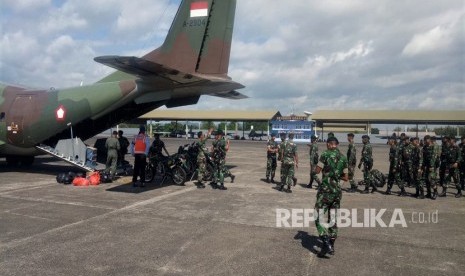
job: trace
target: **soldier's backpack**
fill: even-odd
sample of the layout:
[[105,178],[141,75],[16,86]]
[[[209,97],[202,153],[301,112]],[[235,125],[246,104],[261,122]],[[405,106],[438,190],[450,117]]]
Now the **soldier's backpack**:
[[386,182],[386,176],[378,170],[377,169],[373,169],[370,173],[372,177],[375,186],[379,188],[380,188],[384,186]]

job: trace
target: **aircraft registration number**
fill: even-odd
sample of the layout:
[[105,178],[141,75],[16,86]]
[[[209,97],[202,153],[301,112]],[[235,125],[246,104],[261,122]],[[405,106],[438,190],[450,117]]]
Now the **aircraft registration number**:
[[207,20],[205,19],[193,19],[185,21],[184,20],[183,27],[202,27],[206,26]]

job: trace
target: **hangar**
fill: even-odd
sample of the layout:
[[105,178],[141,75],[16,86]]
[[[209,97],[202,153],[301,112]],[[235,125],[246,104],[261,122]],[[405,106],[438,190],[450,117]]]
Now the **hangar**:
[[371,132],[371,124],[391,124],[414,125],[465,125],[465,110],[414,110],[410,111],[402,110],[318,110],[313,113],[311,118],[316,121],[316,126],[321,129],[322,135],[323,135],[325,127],[333,129],[336,128],[360,127],[365,128],[369,135]]

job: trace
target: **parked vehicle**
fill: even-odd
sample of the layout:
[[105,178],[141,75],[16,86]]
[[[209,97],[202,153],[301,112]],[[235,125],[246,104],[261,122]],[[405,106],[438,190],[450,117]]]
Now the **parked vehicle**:
[[162,180],[161,179],[160,185],[162,185],[167,178],[171,179],[176,185],[184,185],[187,178],[187,174],[183,168],[185,161],[182,157],[176,154],[169,156],[155,156],[149,157],[149,161],[146,167],[145,171],[146,175],[145,178],[146,182],[152,182],[157,174],[161,176]]

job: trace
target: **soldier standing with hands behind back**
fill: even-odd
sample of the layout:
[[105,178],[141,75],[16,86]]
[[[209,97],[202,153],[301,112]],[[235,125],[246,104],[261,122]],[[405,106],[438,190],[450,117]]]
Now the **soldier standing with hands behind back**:
[[349,142],[347,154],[348,164],[348,174],[350,185],[350,190],[348,190],[349,193],[353,193],[357,191],[357,186],[354,180],[356,161],[356,150],[354,142],[354,134],[350,132],[347,136],[348,142]]

